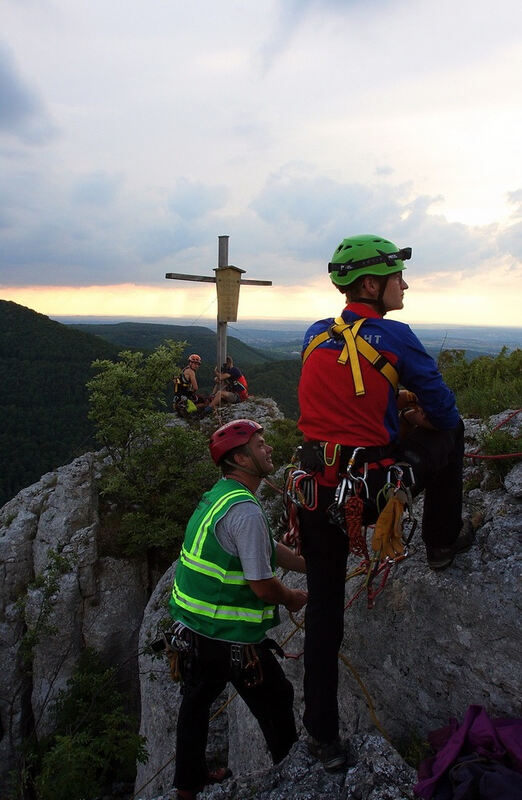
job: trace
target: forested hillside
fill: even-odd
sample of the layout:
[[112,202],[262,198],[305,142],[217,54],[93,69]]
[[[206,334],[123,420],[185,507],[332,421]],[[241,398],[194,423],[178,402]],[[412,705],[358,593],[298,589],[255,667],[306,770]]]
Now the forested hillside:
[[[203,392],[208,394],[213,388],[213,372],[216,355],[216,333],[204,327],[131,322],[111,324],[75,324],[70,327],[97,335],[121,347],[134,348],[144,352],[151,351],[168,339],[188,342],[184,353],[196,352],[202,356],[203,363],[198,373],[198,381]],[[300,359],[274,361],[274,356],[269,348],[265,353],[253,348],[236,338],[228,335],[227,340],[227,351],[232,357],[237,366],[245,373],[251,394],[259,396],[268,396],[274,399],[287,417],[297,419],[299,413],[296,390],[300,372]]]
[[[128,349],[150,352],[167,339],[187,342],[184,353],[199,352],[204,360],[198,376],[202,392],[209,393],[213,386],[216,345],[216,334],[207,328],[139,323],[71,326],[52,321],[46,316],[14,303],[0,300],[0,375],[2,390],[0,404],[2,427],[0,434],[0,506],[21,489],[39,479],[42,475],[95,446],[92,425],[87,416],[88,412],[86,381],[92,377],[91,363],[96,359],[115,359],[121,350]],[[295,392],[299,370],[299,362],[271,362],[270,354],[265,355],[233,337],[228,337],[228,351],[247,375],[254,394],[274,397],[286,415],[295,418],[297,411]],[[167,400],[172,400],[170,376],[166,376]]]
[[[210,363],[214,366],[216,354],[216,333],[207,327],[150,323],[123,322],[112,324],[72,324],[67,327],[98,336],[121,348],[130,348],[139,350],[143,352],[152,351],[168,339],[187,342],[185,353],[198,352],[206,363]],[[229,335],[227,341],[229,354],[236,360],[253,364],[260,364],[273,360],[269,353],[260,351]]]
[[[184,353],[199,352],[204,360],[197,377],[203,394],[212,390],[215,359],[216,335],[209,328],[143,323],[71,326],[59,323],[17,304],[0,300],[0,363],[2,428],[0,434],[0,506],[21,489],[39,479],[41,475],[93,447],[92,427],[88,417],[86,382],[92,376],[91,363],[96,359],[115,359],[121,350],[130,348],[150,353],[167,339],[187,342]],[[506,408],[519,406],[521,394],[521,350],[508,353],[504,349],[498,356],[483,356],[468,363],[464,350],[445,350],[440,356],[440,365],[447,382],[455,391],[462,415],[485,416]],[[245,374],[251,395],[273,398],[288,419],[298,420],[297,388],[301,361],[297,358],[274,361],[274,353],[268,350],[266,354],[232,337],[228,337],[228,351]],[[166,377],[168,407],[172,399],[171,375]]]
[[286,417],[295,420],[299,418],[299,408],[297,398],[297,389],[301,368],[301,360],[294,359],[274,362],[266,365],[250,366],[245,370],[248,382],[250,394],[274,399]]
[[92,376],[91,363],[97,358],[115,358],[118,348],[103,340],[69,328],[29,309],[14,303],[0,300],[0,383],[1,387],[0,412],[1,417],[0,442],[0,506],[21,489],[39,479],[42,475],[87,450],[92,444],[93,427],[87,417],[87,394],[85,383]]

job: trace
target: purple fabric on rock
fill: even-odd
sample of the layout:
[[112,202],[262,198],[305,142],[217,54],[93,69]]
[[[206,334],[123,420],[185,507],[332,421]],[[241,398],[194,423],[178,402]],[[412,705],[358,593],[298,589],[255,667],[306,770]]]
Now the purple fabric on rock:
[[414,788],[414,795],[428,800],[433,797],[437,784],[441,780],[460,757],[476,753],[480,758],[500,763],[514,771],[522,773],[522,719],[491,719],[481,706],[471,705],[468,709],[463,721],[459,726],[457,719],[451,719],[448,725],[429,734],[430,743],[437,753],[420,764],[418,772],[419,781]]

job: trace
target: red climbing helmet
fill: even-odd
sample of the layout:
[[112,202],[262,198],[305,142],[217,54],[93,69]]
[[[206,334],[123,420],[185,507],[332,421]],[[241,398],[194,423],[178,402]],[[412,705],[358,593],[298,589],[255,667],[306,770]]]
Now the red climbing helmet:
[[263,427],[258,423],[252,420],[246,419],[237,419],[229,422],[217,429],[212,435],[209,443],[211,458],[217,466],[227,452],[235,448],[248,443],[254,434],[263,431]]
[[203,363],[201,357],[197,354],[190,354],[188,358],[189,363],[191,362],[199,364]]

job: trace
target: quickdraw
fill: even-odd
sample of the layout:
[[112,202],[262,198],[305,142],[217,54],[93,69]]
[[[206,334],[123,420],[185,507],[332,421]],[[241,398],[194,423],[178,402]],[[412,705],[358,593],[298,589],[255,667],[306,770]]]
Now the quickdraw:
[[232,643],[230,646],[230,664],[232,669],[235,673],[240,674],[244,683],[249,689],[260,685],[263,681],[263,672],[260,660],[256,650],[255,645],[247,644]]
[[254,645],[243,645],[243,657],[242,674],[244,683],[249,689],[260,685],[263,681],[263,672],[260,660]]
[[279,529],[284,531],[282,538],[283,543],[294,548],[297,554],[301,555],[301,548],[299,531],[298,508],[313,511],[317,508],[317,481],[315,475],[299,468],[292,462],[285,470],[285,476],[283,494],[283,511],[279,523]]
[[[334,502],[327,511],[331,521],[345,531],[349,537],[351,554],[362,557],[360,564],[347,576],[347,580],[357,577],[363,577],[363,581],[344,608],[349,608],[360,595],[366,590],[368,607],[373,609],[377,597],[384,589],[393,566],[408,556],[406,547],[411,540],[416,524],[411,515],[412,498],[410,489],[404,483],[404,472],[408,470],[411,485],[413,482],[413,473],[410,464],[397,463],[390,466],[387,473],[386,483],[379,493],[377,500],[379,515],[372,538],[372,546],[373,556],[369,555],[367,540],[367,527],[363,525],[364,498],[368,499],[369,493],[367,482],[368,464],[364,463],[362,474],[356,472],[355,463],[359,454],[365,448],[355,448],[347,465],[346,473],[342,476],[335,493]],[[404,540],[403,533],[405,519],[412,519],[412,525],[407,540]]]
[[[346,609],[366,590],[368,607],[373,609],[377,597],[384,589],[393,566],[408,556],[407,549],[416,527],[416,522],[411,515],[412,497],[408,486],[413,484],[413,473],[411,465],[397,462],[391,465],[387,471],[386,482],[378,494],[376,500],[379,515],[372,537],[372,555],[370,555],[367,541],[368,527],[363,524],[365,503],[370,497],[368,482],[368,461],[362,461],[366,448],[360,447],[354,449],[336,488],[333,502],[327,511],[330,521],[348,535],[351,554],[362,559],[359,565],[347,575],[347,579],[362,577],[363,581],[347,604]],[[286,468],[283,495],[283,511],[279,523],[283,542],[301,554],[299,531],[299,509],[314,511],[317,507],[317,473],[303,469],[296,463],[299,453],[299,448],[291,464]],[[326,467],[339,463],[342,446],[329,443],[328,450],[322,442],[321,455]],[[404,535],[405,524],[411,522],[408,537]],[[405,472],[410,480],[405,482]]]

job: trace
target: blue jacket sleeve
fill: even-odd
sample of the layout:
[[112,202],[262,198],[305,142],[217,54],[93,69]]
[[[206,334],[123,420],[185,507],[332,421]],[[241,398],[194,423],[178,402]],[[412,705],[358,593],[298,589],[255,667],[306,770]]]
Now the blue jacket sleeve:
[[410,328],[402,323],[395,323],[401,326],[400,345],[399,349],[400,355],[397,366],[401,383],[406,388],[417,395],[419,403],[427,415],[430,421],[436,428],[448,430],[453,428],[459,423],[460,418],[453,393],[444,382],[435,362],[431,356],[427,353],[420,341]]

